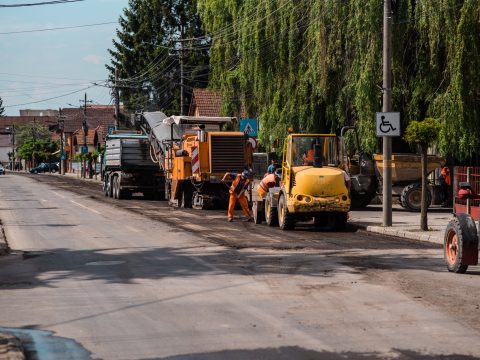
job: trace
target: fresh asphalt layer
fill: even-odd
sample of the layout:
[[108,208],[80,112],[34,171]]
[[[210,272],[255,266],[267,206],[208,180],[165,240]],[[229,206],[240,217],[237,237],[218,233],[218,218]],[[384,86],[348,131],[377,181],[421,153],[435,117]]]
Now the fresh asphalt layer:
[[0,332],[8,331],[25,336],[29,358],[48,359],[384,359],[477,359],[480,355],[479,333],[480,329],[478,272],[474,267],[465,277],[446,273],[441,256],[441,246],[374,235],[353,229],[338,233],[319,232],[307,224],[290,233],[241,221],[228,224],[224,213],[171,209],[165,203],[138,199],[119,202],[102,196],[98,185],[50,176],[19,176],[10,174],[0,178],[0,214],[12,252],[0,260]]

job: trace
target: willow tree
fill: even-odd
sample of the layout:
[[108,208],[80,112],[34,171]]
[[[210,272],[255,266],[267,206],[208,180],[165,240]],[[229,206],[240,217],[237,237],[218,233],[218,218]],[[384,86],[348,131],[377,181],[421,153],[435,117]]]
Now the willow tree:
[[[381,110],[382,72],[382,2],[375,0],[198,0],[200,17],[212,39],[210,87],[221,90],[224,100],[224,112],[231,113],[243,103],[248,117],[258,117],[261,123],[260,137],[265,144],[285,135],[287,127],[292,126],[299,131],[336,131],[343,125],[357,125],[361,135],[362,146],[366,152],[374,152],[376,147],[374,112]],[[478,51],[480,44],[480,2],[473,0],[458,1],[454,0],[396,0],[393,5],[393,109],[401,112],[403,119],[435,117],[446,125],[440,136],[441,149],[458,157],[466,157],[480,145],[479,129],[476,125],[478,106],[476,99],[480,92]]]

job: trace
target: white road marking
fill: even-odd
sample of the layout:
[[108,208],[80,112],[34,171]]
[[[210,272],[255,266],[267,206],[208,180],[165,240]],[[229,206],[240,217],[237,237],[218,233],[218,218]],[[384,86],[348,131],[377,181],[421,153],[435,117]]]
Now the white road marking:
[[72,200],[70,200],[72,203],[77,205],[81,207],[97,214],[99,214],[101,213],[96,210],[92,209],[86,206]]
[[62,198],[64,198],[66,197],[54,191],[51,192],[58,196]]
[[134,232],[139,233],[142,231],[140,230],[127,225],[126,228]]

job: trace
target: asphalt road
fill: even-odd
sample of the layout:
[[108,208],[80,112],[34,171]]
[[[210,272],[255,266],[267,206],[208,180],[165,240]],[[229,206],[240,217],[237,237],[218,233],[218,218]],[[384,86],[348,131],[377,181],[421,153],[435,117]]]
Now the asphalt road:
[[0,332],[13,332],[24,340],[31,359],[331,359],[478,359],[480,355],[480,273],[475,267],[466,275],[448,274],[444,268],[441,249],[435,245],[378,236],[352,229],[341,233],[324,233],[305,226],[291,233],[236,220],[233,224],[227,223],[225,213],[216,211],[184,211],[170,208],[162,202],[133,200],[119,202],[103,197],[97,184],[85,184],[77,180],[45,175],[35,176],[7,175],[0,177],[0,215],[12,253],[0,260]]

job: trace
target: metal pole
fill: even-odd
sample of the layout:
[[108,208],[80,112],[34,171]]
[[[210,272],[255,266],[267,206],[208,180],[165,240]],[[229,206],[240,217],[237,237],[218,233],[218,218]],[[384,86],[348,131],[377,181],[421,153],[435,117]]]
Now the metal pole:
[[[467,198],[467,214],[471,215],[471,199],[469,198]],[[471,172],[472,168],[470,167],[468,167],[467,170],[467,182],[471,184]]]
[[[84,142],[84,147],[88,146],[87,145],[87,132],[88,130],[86,117],[87,101],[87,95],[85,92],[84,100],[83,119]],[[84,158],[82,161],[82,178],[86,178],[86,161]]]
[[14,171],[15,169],[15,161],[16,157],[15,148],[15,134],[16,136],[15,129],[15,125],[12,125],[12,169],[10,170]]
[[180,52],[180,86],[181,88],[180,115],[184,115],[184,60],[184,46],[183,44],[184,28],[182,23],[181,27],[181,31]]
[[[391,25],[392,21],[391,12],[391,0],[384,0],[383,31],[383,112],[391,112],[391,98],[392,94],[391,83],[391,64],[392,60],[391,51]],[[386,227],[392,226],[392,150],[391,137],[384,136],[383,139],[383,218],[383,226]]]
[[115,81],[114,88],[115,108],[115,121],[114,126],[115,124],[115,129],[118,129],[119,125],[120,107],[119,91],[118,86],[118,69],[115,69]]

